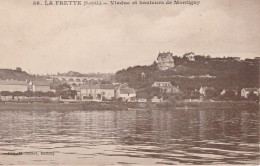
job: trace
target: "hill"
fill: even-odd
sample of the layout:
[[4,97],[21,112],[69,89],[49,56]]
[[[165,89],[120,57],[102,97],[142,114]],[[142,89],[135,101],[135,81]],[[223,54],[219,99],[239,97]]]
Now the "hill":
[[[195,55],[195,61],[190,61],[184,57],[173,56],[175,63],[175,67],[167,70],[158,70],[156,62],[149,66],[140,66],[130,67],[126,69],[121,70],[116,73],[115,77],[118,82],[125,82],[136,89],[140,89],[150,87],[154,81],[170,81],[174,86],[179,86],[181,90],[192,90],[197,89],[203,86],[212,87],[216,89],[237,89],[253,87],[259,87],[259,61],[251,60],[239,61],[232,58],[213,58],[197,55]],[[141,73],[145,73],[145,77],[143,77]]]
[[22,81],[29,80],[35,80],[40,78],[35,75],[31,75],[27,73],[20,68],[18,68],[14,70],[12,69],[0,69],[0,80],[12,79],[15,80],[24,80]]

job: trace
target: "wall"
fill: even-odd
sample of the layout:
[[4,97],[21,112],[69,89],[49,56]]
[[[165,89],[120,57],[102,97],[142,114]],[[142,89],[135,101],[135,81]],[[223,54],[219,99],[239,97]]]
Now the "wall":
[[0,91],[11,91],[9,92],[19,91],[24,92],[28,90],[28,86],[26,85],[0,85]]

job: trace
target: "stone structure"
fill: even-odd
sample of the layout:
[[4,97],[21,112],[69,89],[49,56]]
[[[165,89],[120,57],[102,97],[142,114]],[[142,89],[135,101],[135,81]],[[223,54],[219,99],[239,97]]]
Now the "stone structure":
[[74,84],[78,85],[85,84],[97,83],[102,79],[95,77],[85,77],[69,76],[52,76],[52,78],[55,78],[59,80],[60,81],[67,83],[71,85]]

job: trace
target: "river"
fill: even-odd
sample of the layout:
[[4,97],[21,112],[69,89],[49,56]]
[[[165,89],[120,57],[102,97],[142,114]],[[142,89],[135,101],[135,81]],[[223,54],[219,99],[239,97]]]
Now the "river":
[[109,111],[95,111],[43,110],[2,110],[0,113],[0,165],[6,165],[10,164],[21,165],[25,164],[44,165],[62,165],[66,164],[73,165],[103,165],[122,164],[153,165],[194,164],[198,165],[207,164],[259,164],[259,111],[255,110],[248,111],[244,110],[177,110],[173,111],[153,110]]

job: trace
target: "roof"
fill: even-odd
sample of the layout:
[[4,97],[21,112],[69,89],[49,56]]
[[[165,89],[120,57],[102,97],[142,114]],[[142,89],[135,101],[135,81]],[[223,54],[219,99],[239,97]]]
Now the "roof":
[[124,88],[120,89],[120,94],[136,94],[135,90],[132,88]]
[[[152,86],[166,87],[168,87],[170,86],[171,88],[172,86],[171,82],[167,81],[169,82],[163,82],[155,81]],[[155,84],[156,84],[156,85],[155,86]],[[168,86],[168,85],[169,85],[169,86]]]
[[153,83],[170,83],[171,85],[171,82],[170,81],[164,82],[156,81]]
[[50,86],[50,82],[44,81],[33,81],[33,84],[36,86]]
[[0,80],[0,85],[26,85],[27,87],[28,83],[26,81],[22,81],[12,80]]
[[159,58],[165,58],[169,56],[172,57],[172,53],[168,52],[166,53],[162,52],[164,53],[159,53],[158,56],[157,61],[158,59]]
[[250,91],[258,91],[258,89],[256,88],[244,88],[241,90]]
[[182,56],[185,57],[195,56],[196,55],[192,52],[188,52],[190,53],[186,53]]
[[114,89],[114,85],[110,84],[100,84],[99,87],[100,85],[100,89]]

